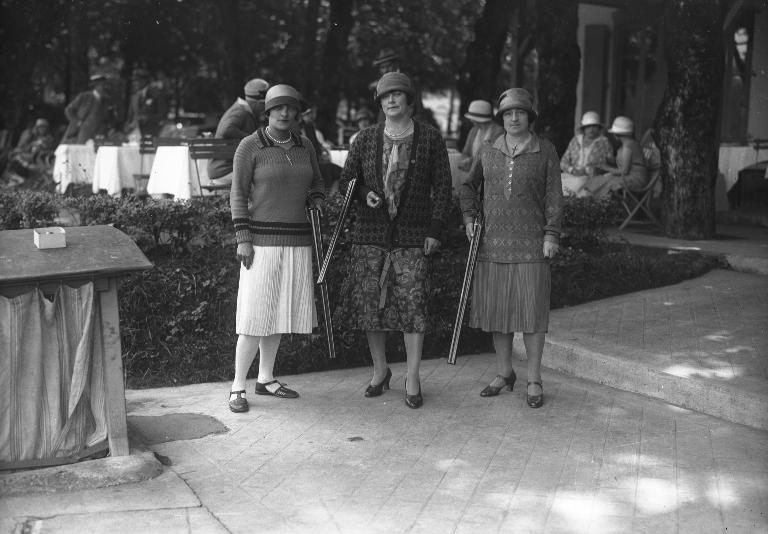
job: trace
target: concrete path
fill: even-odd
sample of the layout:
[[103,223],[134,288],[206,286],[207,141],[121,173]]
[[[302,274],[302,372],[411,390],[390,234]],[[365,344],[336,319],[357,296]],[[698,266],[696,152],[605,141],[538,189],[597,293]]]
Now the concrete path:
[[251,396],[252,411],[236,415],[227,410],[227,383],[127,392],[129,416],[151,417],[189,412],[214,416],[230,430],[225,433],[152,445],[153,450],[169,459],[172,466],[157,479],[105,489],[0,499],[0,532],[102,532],[125,532],[416,533],[532,532],[537,533],[605,533],[768,532],[768,433],[555,372],[544,373],[545,406],[535,411],[524,403],[524,362],[516,364],[520,377],[514,391],[486,400],[477,393],[496,374],[492,355],[461,356],[457,366],[447,366],[443,360],[424,361],[422,382],[426,405],[415,411],[403,405],[404,364],[393,364],[393,390],[374,400],[362,395],[371,370],[365,368],[286,377],[286,381],[303,395],[297,401]]

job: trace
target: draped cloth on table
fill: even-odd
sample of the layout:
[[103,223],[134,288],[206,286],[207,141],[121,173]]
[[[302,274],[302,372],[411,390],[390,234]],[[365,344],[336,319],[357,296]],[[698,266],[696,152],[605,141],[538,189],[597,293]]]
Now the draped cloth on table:
[[11,463],[30,460],[75,457],[86,448],[103,442],[107,438],[103,351],[98,295],[90,282],[76,288],[60,284],[51,302],[38,288],[12,298],[0,297],[0,463]]

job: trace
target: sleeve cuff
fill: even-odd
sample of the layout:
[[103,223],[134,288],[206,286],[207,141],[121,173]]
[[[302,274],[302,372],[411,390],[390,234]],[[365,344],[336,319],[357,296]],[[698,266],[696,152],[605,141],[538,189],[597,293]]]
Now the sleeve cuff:
[[554,232],[550,231],[546,231],[544,237],[544,241],[556,244],[559,244],[559,240],[560,236],[559,233]]
[[236,233],[236,240],[237,244],[246,243],[252,243],[252,238],[250,230],[237,230]]

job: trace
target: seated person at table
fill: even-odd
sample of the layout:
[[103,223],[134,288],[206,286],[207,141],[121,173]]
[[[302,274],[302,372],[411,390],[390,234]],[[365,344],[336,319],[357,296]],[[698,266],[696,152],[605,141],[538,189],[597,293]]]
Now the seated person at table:
[[606,166],[608,173],[589,178],[584,188],[595,197],[605,197],[616,191],[626,187],[633,191],[642,189],[647,184],[648,174],[644,156],[641,146],[634,138],[634,125],[632,120],[623,116],[617,116],[608,132],[616,136],[621,143],[616,155],[616,167]]
[[79,93],[66,107],[64,111],[69,123],[61,142],[63,144],[85,144],[86,141],[94,139],[98,136],[108,134],[114,126],[116,113],[108,91],[108,78],[104,75],[98,74],[90,77],[91,90]]
[[361,108],[356,114],[355,118],[358,130],[358,131],[351,135],[349,139],[349,145],[351,146],[358,135],[362,130],[372,125],[373,124],[374,116],[372,112],[367,108]]
[[43,118],[38,118],[33,125],[22,132],[18,144],[9,154],[9,161],[7,166],[8,176],[11,181],[18,183],[39,173],[44,173],[52,168],[54,151],[56,144],[54,138],[51,134],[49,121]]
[[504,128],[492,120],[493,116],[491,104],[483,100],[475,100],[470,103],[467,113],[463,116],[471,121],[473,125],[468,134],[462,152],[462,158],[458,165],[459,169],[468,172],[483,142],[495,140],[498,136],[504,133]]
[[579,127],[580,133],[573,137],[561,159],[560,163],[563,194],[567,196],[589,196],[588,190],[583,189],[588,179],[606,168],[608,161],[612,158],[613,150],[610,142],[603,134],[603,126],[597,113],[593,111],[587,111],[583,116]]
[[168,108],[164,92],[159,88],[152,84],[148,72],[144,69],[137,69],[134,74],[135,91],[131,98],[125,129],[126,135],[139,139],[144,136],[157,137],[163,122],[167,119]]
[[[219,138],[241,140],[255,132],[263,121],[264,105],[264,99],[269,86],[265,80],[256,78],[247,82],[244,87],[244,99],[239,97],[233,105],[224,113],[219,122],[214,137]],[[233,174],[233,160],[210,160],[208,167],[208,177],[214,185],[231,185]]]

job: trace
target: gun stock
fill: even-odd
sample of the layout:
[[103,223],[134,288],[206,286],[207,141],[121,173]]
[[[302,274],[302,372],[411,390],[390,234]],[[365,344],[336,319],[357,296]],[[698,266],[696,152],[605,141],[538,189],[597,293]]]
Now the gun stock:
[[451,343],[447,360],[448,364],[455,365],[457,356],[458,345],[463,321],[468,300],[474,270],[483,227],[483,218],[481,213],[474,222],[475,228],[473,237],[471,241],[460,296],[456,320],[454,326]]
[[323,284],[325,279],[332,255],[334,251],[348,214],[357,182],[357,177],[349,182],[339,218],[329,243],[328,248],[319,271],[319,275],[317,281],[318,284]]

